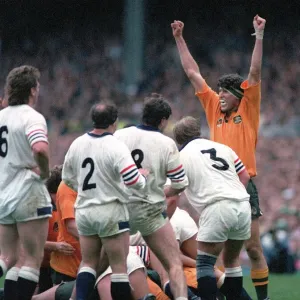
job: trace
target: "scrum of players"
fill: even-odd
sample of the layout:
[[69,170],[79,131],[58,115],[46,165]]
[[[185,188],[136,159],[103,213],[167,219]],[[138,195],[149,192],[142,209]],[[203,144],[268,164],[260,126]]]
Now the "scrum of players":
[[[171,106],[161,94],[153,94],[145,98],[140,125],[117,129],[119,114],[116,106],[110,102],[100,102],[92,106],[90,113],[93,128],[73,141],[62,165],[49,170],[49,151],[46,120],[33,108],[39,96],[39,70],[30,66],[22,66],[12,70],[7,76],[5,90],[4,108],[0,112],[0,165],[2,171],[0,177],[0,277],[5,276],[3,296],[4,300],[55,299],[102,299],[106,300],[153,299],[174,299],[179,300],[194,299],[251,299],[243,287],[243,276],[239,256],[244,243],[251,235],[251,211],[247,187],[250,177],[241,159],[230,147],[201,137],[200,122],[191,116],[184,117],[173,126],[174,140],[163,134],[172,113]],[[177,206],[183,192],[199,216],[198,226],[188,213]],[[238,98],[238,91],[233,88],[228,91]],[[173,32],[181,23],[172,23]],[[221,99],[221,106],[226,107],[225,100]],[[224,268],[216,267],[220,261]],[[263,34],[257,29],[257,36]]]

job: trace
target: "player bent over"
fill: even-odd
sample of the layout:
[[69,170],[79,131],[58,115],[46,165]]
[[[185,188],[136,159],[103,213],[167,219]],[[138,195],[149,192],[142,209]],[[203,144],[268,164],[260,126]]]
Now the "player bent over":
[[199,229],[197,237],[198,245],[196,264],[199,295],[202,299],[216,300],[217,286],[214,270],[214,265],[222,249],[225,269],[225,278],[224,285],[228,287],[226,294],[227,300],[239,299],[242,291],[242,271],[239,261],[239,255],[245,240],[249,239],[251,230],[251,212],[248,194],[245,187],[248,183],[249,176],[244,165],[232,149],[227,146],[201,138],[199,121],[191,117],[185,117],[174,125],[174,135],[177,142],[181,147],[180,156],[190,183],[185,191],[188,200],[200,215],[199,222]]

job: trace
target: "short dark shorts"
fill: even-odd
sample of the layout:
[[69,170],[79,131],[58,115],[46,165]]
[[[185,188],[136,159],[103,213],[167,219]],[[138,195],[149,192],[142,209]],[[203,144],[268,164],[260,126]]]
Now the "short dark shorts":
[[52,280],[52,281],[54,285],[57,285],[63,282],[67,282],[75,280],[77,278],[74,278],[65,274],[58,272],[53,269],[52,270],[51,276]]
[[[55,300],[69,300],[72,293],[74,287],[75,281],[70,281],[68,282],[64,282],[60,284],[55,293]],[[96,289],[95,288],[89,297],[88,300],[99,300],[99,297]]]
[[250,196],[250,200],[251,210],[252,220],[255,219],[256,219],[263,215],[262,211],[260,210],[258,192],[256,186],[251,178],[250,180],[247,187],[247,191]]

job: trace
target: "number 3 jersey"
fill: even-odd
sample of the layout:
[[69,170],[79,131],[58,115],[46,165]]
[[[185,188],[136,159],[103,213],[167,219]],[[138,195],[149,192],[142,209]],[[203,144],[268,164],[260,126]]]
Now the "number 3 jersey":
[[114,135],[126,144],[131,152],[132,156],[138,167],[146,169],[150,172],[147,178],[146,189],[146,194],[142,194],[137,191],[132,191],[130,198],[133,201],[144,201],[150,203],[157,203],[165,200],[164,189],[164,185],[168,177],[171,181],[172,188],[179,189],[186,187],[188,183],[188,180],[181,162],[179,152],[175,143],[172,139],[164,135],[157,129],[150,126],[140,125],[130,127],[116,131]]
[[8,213],[8,208],[13,209],[19,200],[22,201],[30,190],[33,182],[38,181],[42,182],[37,174],[30,170],[37,166],[32,153],[32,146],[37,142],[44,142],[48,143],[46,122],[43,116],[28,105],[22,105],[10,106],[0,111],[0,198],[0,215]]
[[249,201],[249,196],[244,186],[239,179],[238,173],[239,174],[246,171],[245,167],[234,151],[227,146],[205,139],[197,138],[184,145],[181,149],[180,156],[189,180],[189,186],[186,188],[185,193],[189,201],[199,213],[208,205],[220,200],[245,201]]
[[75,140],[71,145],[66,155],[63,168],[62,177],[63,181],[74,190],[78,192],[75,207],[79,208],[108,203],[117,200],[125,204],[129,200],[125,185],[130,188],[142,190],[145,186],[145,178],[139,172],[131,156],[130,152],[124,143],[118,140],[111,133],[105,133],[101,135],[90,133],[86,133]]

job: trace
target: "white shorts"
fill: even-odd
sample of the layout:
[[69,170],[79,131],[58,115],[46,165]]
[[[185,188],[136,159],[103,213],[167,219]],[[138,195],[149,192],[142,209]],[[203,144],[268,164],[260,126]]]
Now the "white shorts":
[[45,218],[48,218],[52,216],[52,207],[50,195],[45,186],[41,181],[35,181],[31,183],[31,187],[22,199],[15,199],[16,203],[15,205],[15,209],[4,217],[0,219],[0,224],[14,224],[16,223]]
[[88,207],[81,208],[77,208],[75,212],[75,218],[79,234],[84,236],[97,235],[100,237],[107,237],[119,234],[126,231],[129,231],[129,217],[128,210],[126,205],[118,201],[114,201],[106,204],[97,205],[93,205]]
[[227,200],[222,200],[224,201],[219,201],[207,206],[202,212],[200,216],[199,223],[199,229],[197,237],[198,241],[215,243],[220,242],[224,242],[228,240],[246,240],[250,238],[251,234],[251,210],[249,201],[238,202]]
[[139,201],[128,203],[128,207],[130,218],[130,233],[135,234],[138,230],[143,236],[147,236],[153,233],[162,227],[167,223],[166,206],[165,201],[161,202],[152,204],[147,202]]
[[[142,259],[139,255],[135,253],[133,249],[131,250],[130,248],[127,258],[127,274],[129,275],[133,272],[138,269],[143,269],[145,273],[145,277],[147,273],[147,270],[144,264]],[[111,267],[108,267],[105,272],[102,273],[98,278],[96,282],[96,284],[97,286],[98,282],[106,276],[112,274],[112,270]]]

